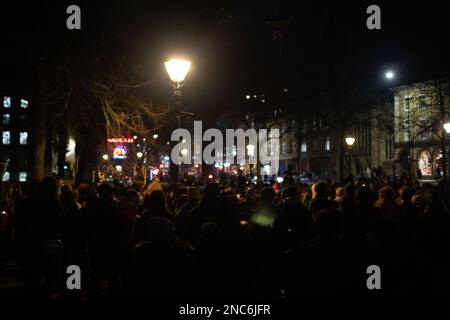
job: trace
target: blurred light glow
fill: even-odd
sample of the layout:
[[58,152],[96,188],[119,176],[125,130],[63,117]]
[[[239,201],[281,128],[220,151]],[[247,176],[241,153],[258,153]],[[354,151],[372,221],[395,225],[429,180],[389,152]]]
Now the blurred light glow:
[[136,154],[138,158],[142,158],[143,154],[142,152],[137,152],[137,154]]
[[188,154],[188,150],[185,148],[184,147],[181,151],[181,155],[182,155],[184,156]]
[[102,156],[103,160],[106,160],[104,161],[108,160],[109,156],[106,154],[105,154]]
[[277,179],[276,179],[278,183],[283,183],[284,179],[283,177],[277,177]]
[[390,80],[394,78],[395,76],[394,72],[390,71],[387,71],[385,74],[386,79]]
[[348,146],[352,146],[354,144],[355,140],[355,138],[353,137],[347,137],[345,140],[345,141]]
[[169,75],[170,79],[174,82],[183,82],[190,68],[191,64],[191,62],[186,60],[178,59],[172,59],[170,60],[165,62],[165,67]]
[[444,131],[445,129],[446,133],[450,133],[450,122],[448,122],[443,125],[444,127]]
[[158,138],[158,134],[154,134],[153,137],[153,139],[157,139]]

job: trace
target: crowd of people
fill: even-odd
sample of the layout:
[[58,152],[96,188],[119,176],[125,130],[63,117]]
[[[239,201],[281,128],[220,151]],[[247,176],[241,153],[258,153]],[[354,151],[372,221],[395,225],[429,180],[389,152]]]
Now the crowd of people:
[[[299,183],[289,178],[282,183],[233,186],[212,183],[202,186],[164,186],[155,181],[146,186],[129,186],[103,183],[98,185],[69,186],[51,176],[23,186],[11,205],[9,217],[2,229],[2,256],[14,257],[19,271],[17,276],[24,284],[24,297],[40,298],[83,299],[110,298],[193,300],[245,299],[400,298],[448,298],[450,283],[450,217],[448,209],[450,194],[448,185],[442,182],[436,185],[425,184],[405,178],[392,180],[370,179],[349,180],[344,183],[321,181],[311,185]],[[82,290],[69,290],[66,286],[66,268],[70,265],[78,265],[82,272]],[[367,286],[367,267],[377,265],[381,271],[381,290],[369,290]]]

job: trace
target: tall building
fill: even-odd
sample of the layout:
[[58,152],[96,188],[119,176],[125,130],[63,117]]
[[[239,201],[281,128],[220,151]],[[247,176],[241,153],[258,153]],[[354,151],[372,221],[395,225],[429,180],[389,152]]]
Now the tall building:
[[13,181],[26,182],[29,178],[30,172],[31,146],[30,142],[31,138],[30,131],[30,106],[29,101],[25,98],[5,95],[1,97],[1,116],[2,120],[1,125],[2,139],[0,149],[2,181]]
[[444,161],[443,147],[447,147],[449,142],[443,126],[448,119],[450,109],[449,96],[450,87],[448,80],[440,79],[436,79],[430,81],[397,87],[394,91],[395,146],[393,158],[396,167],[398,171],[405,172],[416,176],[420,175],[425,179],[432,179],[439,178],[443,175]]

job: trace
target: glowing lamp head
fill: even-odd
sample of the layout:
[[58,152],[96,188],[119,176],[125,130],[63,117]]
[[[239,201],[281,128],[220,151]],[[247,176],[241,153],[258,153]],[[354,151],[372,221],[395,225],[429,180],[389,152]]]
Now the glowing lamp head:
[[169,75],[170,79],[174,82],[183,82],[190,68],[191,64],[191,62],[186,60],[178,59],[173,59],[165,62],[165,67]]
[[446,122],[443,126],[445,131],[446,131],[447,135],[448,134],[450,133],[450,122]]
[[105,154],[102,156],[103,160],[107,161],[109,158],[110,157],[106,154]]
[[392,80],[395,76],[394,72],[392,71],[387,71],[385,74],[385,78],[388,80]]
[[137,156],[138,158],[142,158],[143,154],[142,152],[137,152]]
[[355,138],[353,137],[347,137],[345,140],[346,144],[351,147],[354,143],[355,142]]

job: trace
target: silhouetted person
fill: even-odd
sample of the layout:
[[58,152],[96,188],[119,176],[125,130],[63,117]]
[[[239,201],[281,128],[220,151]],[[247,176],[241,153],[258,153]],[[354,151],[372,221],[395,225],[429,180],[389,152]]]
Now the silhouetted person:
[[86,216],[88,227],[88,244],[90,267],[90,288],[93,295],[97,291],[99,282],[103,280],[108,281],[109,289],[113,290],[117,288],[120,268],[121,238],[120,212],[119,208],[114,201],[112,187],[107,184],[103,184],[98,187],[97,191],[99,198],[87,205]]
[[192,294],[194,287],[193,279],[194,275],[194,270],[193,249],[187,245],[179,241],[176,236],[173,224],[167,219],[160,217],[150,217],[145,223],[145,231],[143,234],[143,239],[135,247],[132,255],[131,274],[128,286],[130,298],[153,299],[159,300],[168,299],[174,300],[192,298]]
[[194,187],[190,187],[187,191],[187,202],[183,205],[181,207],[176,214],[174,218],[174,224],[176,228],[178,234],[183,240],[188,241],[189,239],[189,224],[188,226],[189,213],[196,207],[197,207],[200,201],[200,192],[198,188]]
[[313,185],[312,190],[312,199],[310,203],[309,208],[310,213],[315,220],[318,213],[322,210],[330,208],[335,208],[337,207],[336,203],[328,198],[328,187],[326,182],[322,181]]

